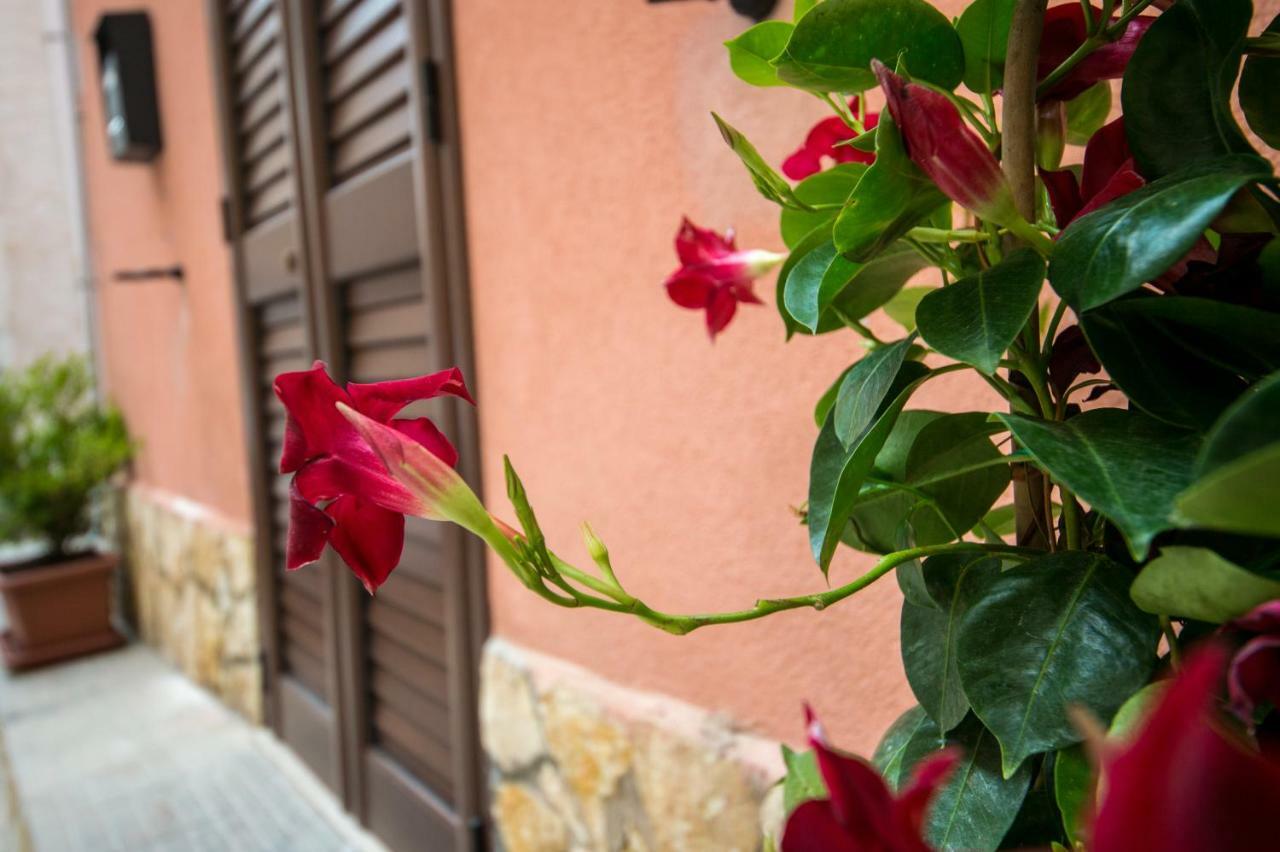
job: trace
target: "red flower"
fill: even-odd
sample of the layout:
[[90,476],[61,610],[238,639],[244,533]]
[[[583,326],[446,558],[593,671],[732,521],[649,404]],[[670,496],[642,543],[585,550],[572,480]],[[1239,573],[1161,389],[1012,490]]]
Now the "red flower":
[[[876,157],[874,153],[859,150],[846,143],[859,135],[839,117],[830,117],[817,122],[809,132],[803,145],[787,158],[782,165],[782,171],[790,179],[799,181],[822,170],[822,157],[829,157],[837,163],[872,163]],[[878,113],[867,113],[863,123],[868,131],[878,124]],[[856,109],[856,98],[850,107]]]
[[1280,812],[1280,762],[1266,757],[1217,727],[1211,710],[1227,657],[1226,649],[1212,645],[1194,655],[1151,712],[1133,743],[1105,756],[1100,801],[1087,844],[1091,852],[1254,852],[1278,847],[1276,815]]
[[1118,118],[1097,131],[1090,139],[1086,147],[1082,175],[1079,180],[1071,170],[1050,171],[1041,169],[1040,175],[1046,186],[1059,228],[1064,228],[1072,221],[1103,206],[1108,203],[1145,185],[1145,181],[1137,172],[1127,143],[1122,118]]
[[[1124,32],[1114,41],[1103,44],[1087,56],[1045,94],[1043,100],[1071,100],[1100,81],[1120,78],[1139,42],[1155,19],[1148,16],[1139,16],[1129,22]],[[1088,38],[1088,29],[1082,7],[1077,1],[1049,8],[1045,16],[1038,61],[1038,79],[1045,79]],[[1095,21],[1100,20],[1101,10],[1091,7],[1091,15]]]
[[790,814],[783,833],[780,852],[927,852],[930,848],[921,837],[926,808],[946,781],[959,757],[953,750],[945,750],[929,757],[917,765],[905,787],[896,796],[875,769],[863,760],[834,751],[827,744],[824,731],[810,708],[806,707],[809,741],[816,754],[818,766],[831,798],[803,802]]
[[327,375],[324,363],[317,361],[310,370],[279,374],[273,388],[288,412],[279,472],[294,474],[290,489],[290,521],[286,549],[286,568],[292,571],[317,560],[328,542],[372,594],[398,564],[403,545],[405,514],[429,516],[432,507],[393,478],[338,406],[344,404],[420,445],[452,471],[458,452],[428,418],[404,419],[394,417],[409,403],[448,394],[472,401],[457,368],[415,378],[368,384],[348,383],[344,390]]
[[957,109],[946,97],[923,86],[911,83],[890,70],[878,60],[872,60],[872,67],[885,93],[890,114],[901,131],[906,149],[912,161],[951,199],[985,219],[1006,225],[1018,219],[1010,188],[994,156],[979,136],[965,124]]
[[1232,710],[1252,729],[1256,720],[1256,709],[1268,703],[1273,709],[1280,708],[1280,600],[1274,600],[1258,606],[1245,615],[1225,625],[1223,631],[1244,641],[1233,657],[1228,673],[1227,686]]
[[682,307],[706,311],[706,324],[711,338],[725,328],[734,315],[738,302],[761,304],[752,287],[753,279],[784,260],[786,256],[762,250],[741,251],[736,248],[732,229],[722,236],[712,230],[695,227],[686,216],[676,236],[675,247],[681,266],[667,278],[665,284],[670,299]]

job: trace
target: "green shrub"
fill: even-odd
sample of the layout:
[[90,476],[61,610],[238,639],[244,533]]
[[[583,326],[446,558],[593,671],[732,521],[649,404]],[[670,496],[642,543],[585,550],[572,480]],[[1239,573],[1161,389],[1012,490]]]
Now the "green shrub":
[[0,372],[0,541],[45,539],[56,555],[66,553],[70,539],[89,531],[90,507],[95,490],[130,459],[134,448],[119,410],[101,404],[94,398],[92,377],[85,359],[76,355],[60,359],[48,356],[21,370]]

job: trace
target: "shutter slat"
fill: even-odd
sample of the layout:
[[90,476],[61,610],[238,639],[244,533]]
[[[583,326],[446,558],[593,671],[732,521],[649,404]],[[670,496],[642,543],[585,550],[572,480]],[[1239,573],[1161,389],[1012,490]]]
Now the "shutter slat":
[[416,619],[426,621],[443,628],[445,624],[445,612],[444,597],[440,588],[423,582],[410,574],[400,572],[398,568],[379,590],[377,599]]
[[308,654],[305,649],[294,643],[286,640],[282,645],[283,657],[286,669],[308,689],[323,701],[327,693],[323,662],[319,659]]
[[242,41],[250,31],[264,20],[267,13],[271,10],[275,0],[251,0],[234,10],[231,16],[233,20],[230,30],[233,41]]
[[286,146],[278,145],[259,157],[247,162],[244,171],[244,184],[250,191],[254,191],[286,176],[290,161],[289,152]]
[[374,30],[390,18],[400,13],[400,0],[363,0],[355,9],[331,26],[324,35],[323,55],[326,64],[333,63]]
[[429,369],[430,360],[426,343],[413,343],[352,351],[349,366],[351,380],[359,382],[370,382],[383,381],[421,374]]
[[356,48],[327,70],[326,89],[327,99],[330,103],[338,101],[358,86],[363,84],[376,72],[396,61],[403,60],[405,46],[408,39],[407,24],[401,16]]
[[427,318],[420,302],[408,302],[365,309],[355,313],[350,318],[347,326],[348,344],[353,347],[422,341],[425,336]]
[[375,699],[384,703],[406,718],[414,720],[430,736],[447,749],[449,724],[448,709],[387,669],[375,667],[370,678],[370,687]]
[[359,279],[348,284],[345,290],[345,300],[348,311],[355,311],[363,308],[398,302],[421,300],[424,292],[418,267],[416,266],[374,277]]
[[375,598],[368,606],[367,615],[371,630],[396,642],[418,656],[443,666],[447,658],[445,633],[443,629],[391,607]]
[[260,60],[266,52],[279,49],[278,38],[280,31],[278,14],[273,14],[257,27],[242,41],[236,44],[234,66],[237,74],[242,74],[254,63]]
[[333,146],[331,158],[333,172],[338,183],[371,166],[383,161],[408,148],[410,137],[409,117],[406,108],[392,110]]
[[338,142],[365,125],[377,116],[392,109],[406,109],[410,79],[407,64],[397,63],[382,71],[367,84],[355,90],[342,100],[331,107],[329,114],[329,131],[331,140]]
[[447,675],[445,669],[414,654],[395,642],[377,633],[371,633],[368,642],[369,656],[375,666],[394,672],[401,678],[443,705],[447,705],[448,688]]
[[399,714],[390,706],[384,703],[375,704],[372,719],[374,730],[379,740],[385,743],[392,743],[410,755],[427,768],[441,781],[447,779],[451,766],[448,749],[432,738],[428,737],[416,726]]
[[246,206],[246,217],[250,224],[257,224],[289,208],[292,202],[292,186],[287,173],[254,192],[250,193]]

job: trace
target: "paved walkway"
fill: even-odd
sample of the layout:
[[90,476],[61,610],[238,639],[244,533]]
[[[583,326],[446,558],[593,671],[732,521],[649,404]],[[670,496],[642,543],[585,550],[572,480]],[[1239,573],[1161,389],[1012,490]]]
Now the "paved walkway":
[[216,850],[220,852],[338,852],[374,852],[383,848],[359,829],[301,763],[268,733],[245,722],[146,649],[138,646],[20,675],[0,674],[0,731],[21,814],[29,832],[31,852],[155,852]]

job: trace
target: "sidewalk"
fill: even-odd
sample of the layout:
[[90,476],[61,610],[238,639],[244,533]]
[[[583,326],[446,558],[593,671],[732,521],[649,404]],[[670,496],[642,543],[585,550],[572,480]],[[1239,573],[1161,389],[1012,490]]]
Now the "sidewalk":
[[379,852],[383,848],[355,825],[316,779],[267,731],[250,725],[176,672],[144,646],[137,646],[26,674],[0,674],[0,730],[21,815],[28,829],[32,852],[154,852],[184,850],[304,852]]

